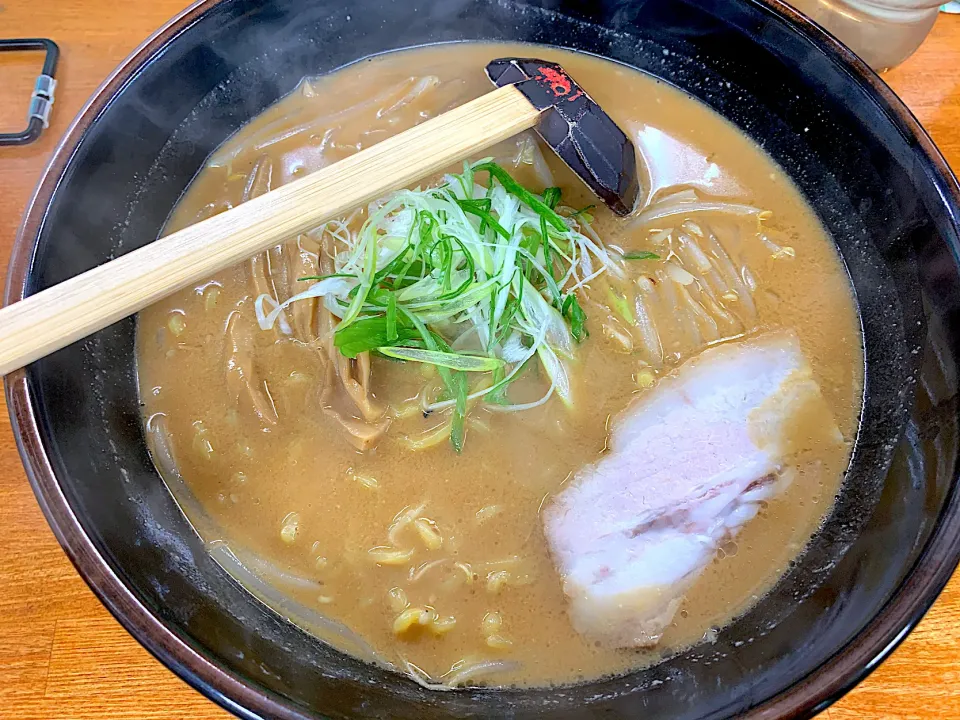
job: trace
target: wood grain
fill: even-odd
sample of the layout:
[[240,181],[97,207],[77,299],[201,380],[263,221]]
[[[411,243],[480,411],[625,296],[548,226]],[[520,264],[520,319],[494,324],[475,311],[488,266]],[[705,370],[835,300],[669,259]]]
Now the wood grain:
[[[0,718],[24,720],[128,718],[140,720],[226,719],[230,717],[180,681],[130,638],[93,596],[61,551],[44,520],[22,471],[5,412],[0,420]],[[185,0],[135,0],[121,5],[103,0],[0,0],[0,34],[7,37],[46,36],[58,41],[63,51],[58,92],[50,130],[33,146],[0,150],[0,256],[7,259],[23,209],[57,140],[86,99],[113,68],[149,34],[186,5]],[[828,720],[960,718],[960,575],[955,577],[932,610],[894,655],[848,696],[822,714]],[[954,168],[960,169],[960,16],[942,16],[928,41],[913,58],[887,75],[887,80],[923,122]],[[12,71],[0,56],[0,128],[20,123],[23,116],[9,107],[24,107],[23,82],[12,80]]]
[[0,310],[0,375],[5,375],[144,308],[170,294],[336,217],[483,151],[501,141],[535,126],[540,113],[517,88],[508,85],[490,92],[335,163],[217,215],[180,230]]

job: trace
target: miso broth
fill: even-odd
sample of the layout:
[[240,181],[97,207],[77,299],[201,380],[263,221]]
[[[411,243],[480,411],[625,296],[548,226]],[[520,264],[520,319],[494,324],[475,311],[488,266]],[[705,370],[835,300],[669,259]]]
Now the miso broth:
[[[450,446],[449,408],[423,411],[445,399],[436,367],[373,355],[339,360],[329,338],[336,322],[320,302],[292,303],[269,329],[262,329],[263,295],[283,302],[333,271],[338,246],[371,215],[368,208],[279,246],[150,307],[139,315],[138,366],[145,425],[156,465],[186,514],[228,570],[278,612],[340,649],[411,673],[423,682],[528,686],[576,682],[637,668],[706,637],[757,602],[815,533],[841,486],[859,417],[863,362],[858,318],[851,287],[834,245],[789,179],[751,140],[697,101],[648,76],[602,59],[537,47],[463,43],[405,51],[358,62],[327,77],[308,79],[217,149],[176,206],[164,232],[180,229],[356,152],[491,89],[482,67],[495,57],[533,55],[561,63],[634,141],[643,160],[641,209],[620,219],[600,206],[578,216],[615,257],[646,252],[654,258],[623,261],[623,279],[600,273],[577,290],[588,334],[575,344],[568,405],[554,394],[538,405],[551,378],[531,362],[511,387],[513,413],[476,401],[465,415],[462,453]],[[541,509],[573,474],[603,454],[611,419],[702,349],[779,327],[794,331],[844,440],[801,467],[792,484],[724,546],[690,591],[658,645],[639,649],[609,649],[577,634],[540,522]],[[531,132],[487,152],[518,181],[537,194],[558,185],[564,207],[580,209],[599,202]]]

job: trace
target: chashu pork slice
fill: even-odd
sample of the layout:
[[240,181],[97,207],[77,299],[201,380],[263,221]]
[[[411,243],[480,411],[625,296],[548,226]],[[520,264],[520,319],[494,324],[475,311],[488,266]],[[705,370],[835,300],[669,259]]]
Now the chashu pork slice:
[[709,348],[662,380],[657,387],[634,402],[614,423],[606,451],[599,461],[580,470],[543,512],[545,534],[563,581],[573,625],[580,634],[612,647],[650,646],[658,642],[691,585],[714,557],[717,547],[756,515],[760,502],[774,496],[790,482],[792,467],[843,440],[793,332],[780,331]]

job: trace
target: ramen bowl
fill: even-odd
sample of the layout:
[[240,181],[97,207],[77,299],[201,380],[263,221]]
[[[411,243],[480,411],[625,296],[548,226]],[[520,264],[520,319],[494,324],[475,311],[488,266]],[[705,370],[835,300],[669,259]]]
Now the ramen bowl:
[[712,638],[645,669],[600,681],[540,689],[469,689],[440,693],[330,648],[257,601],[215,562],[168,492],[147,452],[138,399],[134,319],[125,320],[7,377],[7,398],[24,464],[47,518],[78,570],[117,619],[168,667],[206,695],[241,717],[297,718],[589,717],[802,717],[816,713],[864,677],[914,626],[948,580],[960,556],[960,503],[956,486],[958,309],[960,305],[960,190],[938,151],[904,106],[862,62],[784,5],[758,0],[660,0],[591,3],[466,0],[362,0],[348,4],[288,0],[199,2],[151,38],[98,91],[57,149],[26,215],[12,258],[6,300],[15,301],[155,239],[176,202],[211,152],[241,126],[295,87],[303,76],[320,74],[385,51],[443,42],[515,41],[556,46],[609,58],[656,76],[703,102],[752,138],[791,177],[836,243],[857,296],[864,342],[865,380],[859,431],[846,480],[823,527],[766,597]]

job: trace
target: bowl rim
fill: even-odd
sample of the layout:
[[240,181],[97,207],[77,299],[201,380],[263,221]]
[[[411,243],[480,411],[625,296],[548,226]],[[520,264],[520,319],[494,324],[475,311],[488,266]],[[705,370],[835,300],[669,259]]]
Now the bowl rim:
[[[27,476],[50,527],[81,577],[121,625],[150,653],[192,687],[238,717],[255,719],[266,717],[294,720],[310,720],[314,717],[260,685],[249,685],[212,661],[149,610],[127,588],[85,532],[59,485],[42,440],[25,368],[4,377],[5,395],[14,436]],[[751,708],[740,717],[758,719],[810,717],[828,707],[870,674],[916,626],[944,588],[960,560],[960,482],[955,478],[929,539],[902,582],[866,626],[825,663],[778,694]],[[4,296],[5,305],[23,299],[39,237],[52,198],[85,133],[117,93],[170,42],[223,0],[198,0],[152,34],[114,70],[87,101],[58,144],[29,202],[11,252]],[[883,110],[900,133],[912,142],[932,172],[930,176],[954,225],[960,228],[960,186],[949,165],[914,115],[877,74],[849,49],[809,19],[780,0],[742,0],[781,17],[836,64],[845,68]]]

